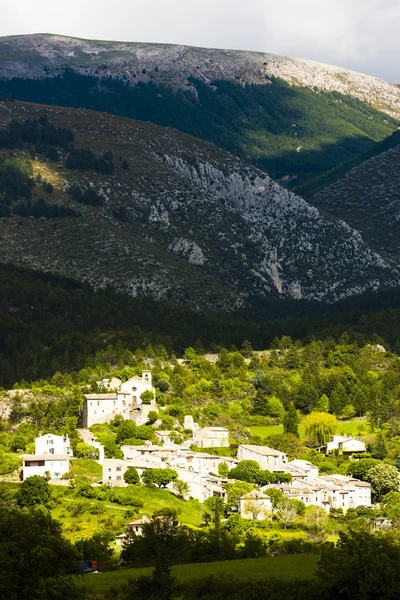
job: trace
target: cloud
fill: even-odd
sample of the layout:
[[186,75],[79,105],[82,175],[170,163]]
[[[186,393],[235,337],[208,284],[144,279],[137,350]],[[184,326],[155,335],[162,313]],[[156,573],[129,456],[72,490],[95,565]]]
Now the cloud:
[[0,35],[42,32],[49,32],[88,38],[189,44],[201,46],[255,50],[313,59],[370,73],[400,83],[400,69],[397,63],[400,47],[400,0],[111,0],[69,0],[63,4],[58,0],[0,0]]

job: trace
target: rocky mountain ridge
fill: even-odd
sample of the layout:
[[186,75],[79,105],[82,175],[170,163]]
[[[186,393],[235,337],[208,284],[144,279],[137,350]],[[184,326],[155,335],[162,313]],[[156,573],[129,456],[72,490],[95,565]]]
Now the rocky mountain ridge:
[[335,92],[361,100],[395,118],[400,118],[400,88],[376,78],[345,69],[308,60],[255,52],[201,48],[177,45],[95,41],[46,34],[0,37],[0,79],[20,78],[33,79],[60,75],[67,68],[81,74],[102,77],[122,78],[133,87],[140,82],[168,85],[175,89],[185,89],[196,93],[196,89],[188,83],[188,77],[195,77],[208,84],[218,79],[244,83],[265,84],[271,78],[279,78],[295,86],[305,86],[316,91]]
[[[90,169],[66,168],[68,152],[61,150],[56,160],[49,160],[29,144],[12,152],[13,160],[31,161],[34,179],[51,183],[52,193],[46,193],[38,183],[33,190],[34,200],[44,196],[48,204],[73,210],[77,214],[69,218],[30,218],[14,215],[0,219],[0,261],[66,274],[100,287],[110,286],[134,296],[148,295],[203,308],[234,309],[273,298],[288,297],[332,301],[369,290],[398,285],[399,275],[396,267],[368,247],[358,232],[340,220],[324,217],[317,209],[274,182],[264,173],[211,144],[173,130],[91,111],[48,107],[22,103],[0,102],[0,129],[8,127],[11,121],[35,120],[45,117],[56,126],[73,130],[75,147],[113,156],[115,171],[103,174]],[[91,189],[101,201],[99,207],[80,204],[70,192],[78,186],[82,193]],[[7,149],[0,150],[0,159],[10,155]]]

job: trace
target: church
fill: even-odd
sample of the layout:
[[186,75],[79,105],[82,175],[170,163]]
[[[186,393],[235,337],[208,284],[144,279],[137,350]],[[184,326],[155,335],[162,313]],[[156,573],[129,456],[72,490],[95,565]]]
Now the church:
[[152,376],[151,371],[143,371],[141,377],[137,376],[133,377],[122,383],[120,379],[113,378],[112,381],[105,379],[99,384],[110,393],[89,394],[84,394],[84,402],[82,418],[82,427],[86,428],[92,425],[105,423],[111,421],[116,415],[120,415],[126,420],[136,420],[141,411],[143,405],[142,394],[147,391],[151,391],[153,398],[150,407],[155,407],[155,390],[152,385]]

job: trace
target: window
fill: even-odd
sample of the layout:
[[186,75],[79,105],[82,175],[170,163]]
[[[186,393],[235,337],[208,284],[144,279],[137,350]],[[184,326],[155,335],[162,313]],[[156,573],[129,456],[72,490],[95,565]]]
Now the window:
[[43,460],[39,461],[25,461],[25,466],[28,467],[44,467],[45,465],[45,461]]
[[118,475],[116,478],[117,481],[120,481],[121,479],[121,475]]
[[100,406],[100,402],[99,399],[97,402],[97,406]]
[[108,472],[111,472],[111,468],[108,468]]
[[50,448],[49,450],[49,454],[54,454],[54,448]]
[[121,467],[119,466],[115,468],[117,469],[116,470],[117,472],[121,472]]

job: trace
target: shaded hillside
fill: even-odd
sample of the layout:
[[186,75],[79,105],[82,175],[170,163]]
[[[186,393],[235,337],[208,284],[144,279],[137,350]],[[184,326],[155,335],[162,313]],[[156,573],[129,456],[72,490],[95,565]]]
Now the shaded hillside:
[[324,174],[302,185],[295,185],[292,190],[306,199],[311,199],[313,195],[342,178],[353,169],[370,159],[383,153],[400,144],[400,131],[395,131],[393,134],[381,141],[371,146],[369,150],[358,155],[353,159],[340,165]]
[[[196,307],[232,309],[280,296],[324,300],[332,300],[397,283],[398,275],[376,254],[370,251],[357,232],[342,222],[322,218],[316,209],[271,181],[268,176],[211,145],[168,129],[98,113],[11,103],[0,103],[0,126],[3,130],[3,169],[19,188],[3,189],[3,204],[10,214],[0,221],[3,242],[0,252],[0,261],[63,273],[88,281],[97,288],[110,286],[135,296],[149,296],[177,301]],[[74,140],[68,143],[63,139],[69,135]],[[58,207],[58,216],[49,207]]]
[[317,63],[258,53],[211,50],[173,46],[89,42],[56,36],[25,36],[0,39],[0,94],[14,96],[21,100],[92,109],[169,126],[210,141],[257,166],[289,187],[303,183],[366,151],[397,128],[400,103],[400,94],[397,88],[371,77]]
[[389,140],[398,144],[392,148],[352,169],[343,177],[331,185],[324,188],[311,198],[311,202],[325,213],[337,218],[341,218],[361,232],[364,239],[378,252],[388,260],[397,263],[400,257],[400,131]]

